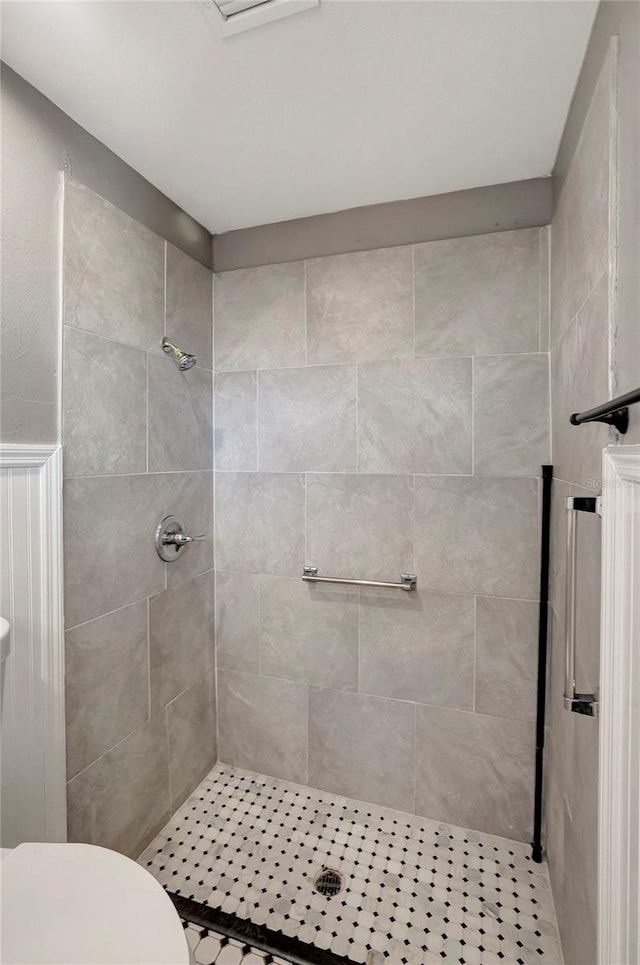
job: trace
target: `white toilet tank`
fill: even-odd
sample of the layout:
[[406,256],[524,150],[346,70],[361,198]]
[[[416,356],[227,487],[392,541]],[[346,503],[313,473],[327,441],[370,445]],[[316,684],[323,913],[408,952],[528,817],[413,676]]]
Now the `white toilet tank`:
[[190,954],[181,921],[170,899],[151,875],[133,861],[115,852],[92,845],[27,843],[10,850],[3,850],[0,866],[1,901],[0,961],[5,965],[95,965],[160,965],[189,965]]

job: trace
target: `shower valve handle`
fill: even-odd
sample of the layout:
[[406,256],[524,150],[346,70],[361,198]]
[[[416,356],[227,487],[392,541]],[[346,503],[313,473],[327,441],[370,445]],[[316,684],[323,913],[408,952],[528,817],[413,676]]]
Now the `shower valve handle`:
[[197,536],[191,536],[183,532],[178,532],[174,533],[165,534],[162,539],[164,544],[172,544],[181,546],[194,541],[202,541],[207,538],[203,533]]
[[165,517],[156,528],[155,537],[155,545],[157,553],[164,562],[174,562],[189,543],[207,540],[205,534],[194,536],[187,534],[181,521],[178,517],[171,515]]

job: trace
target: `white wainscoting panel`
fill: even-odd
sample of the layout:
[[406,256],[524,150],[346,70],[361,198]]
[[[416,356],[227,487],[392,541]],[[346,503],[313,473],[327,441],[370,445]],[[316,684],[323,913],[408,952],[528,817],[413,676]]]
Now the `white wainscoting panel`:
[[10,848],[23,841],[66,841],[64,677],[64,644],[62,600],[61,449],[56,446],[35,446],[1,445],[0,450],[0,612],[11,624],[11,654],[2,666],[1,745],[1,846]]
[[640,962],[640,446],[612,446],[603,451],[602,512],[603,524],[600,725],[599,837],[599,902],[598,965],[631,965]]

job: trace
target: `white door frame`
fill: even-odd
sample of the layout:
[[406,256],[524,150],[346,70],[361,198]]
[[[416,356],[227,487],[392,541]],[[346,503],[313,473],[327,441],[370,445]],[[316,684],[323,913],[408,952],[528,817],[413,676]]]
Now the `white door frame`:
[[640,897],[638,880],[640,872],[640,446],[610,446],[603,453],[602,511],[603,525],[601,648],[600,675],[599,860],[598,906],[598,962],[602,965],[636,965],[640,960]]
[[11,847],[25,840],[66,841],[66,743],[64,689],[64,640],[62,545],[62,451],[59,445],[0,444],[0,520],[3,548],[0,572],[2,592],[1,615],[10,620],[12,651],[3,668],[2,751],[3,790],[2,845]]

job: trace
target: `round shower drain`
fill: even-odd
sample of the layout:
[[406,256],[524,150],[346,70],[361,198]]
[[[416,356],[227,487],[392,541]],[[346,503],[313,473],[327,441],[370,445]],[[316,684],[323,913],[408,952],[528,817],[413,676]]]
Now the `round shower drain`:
[[342,890],[344,883],[342,875],[336,870],[328,868],[324,868],[316,874],[313,882],[315,890],[322,895],[330,897],[336,895]]

